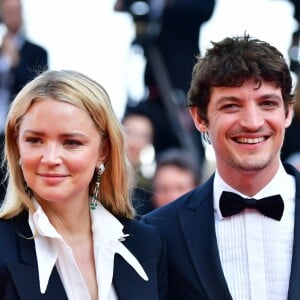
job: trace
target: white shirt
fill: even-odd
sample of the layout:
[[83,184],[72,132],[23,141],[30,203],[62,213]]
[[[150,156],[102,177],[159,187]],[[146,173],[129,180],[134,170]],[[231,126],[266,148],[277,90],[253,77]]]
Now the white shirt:
[[258,193],[252,197],[258,199],[276,194],[281,194],[284,202],[284,210],[282,219],[278,221],[264,216],[254,209],[247,209],[240,213],[231,217],[223,218],[219,208],[219,199],[222,191],[227,191],[234,192],[244,197],[248,197],[233,189],[223,181],[218,172],[216,172],[214,182],[214,201],[216,234],[222,268],[231,294],[233,299],[244,300],[254,299],[257,300],[283,300],[287,299],[292,257],[295,199],[295,182],[293,176],[287,174],[282,165],[281,166],[272,181]]
[[[74,258],[72,250],[66,243],[51,223],[39,204],[34,199],[34,203],[37,209],[35,213],[29,213],[29,224],[34,236],[35,245],[38,264],[40,287],[41,293],[45,293],[52,270],[56,266],[64,287],[68,299],[76,300],[91,299],[86,285]],[[120,254],[144,280],[149,280],[141,265],[128,249],[127,249],[122,242],[128,235],[122,231],[124,226],[107,210],[99,203],[97,208],[91,211],[91,215],[96,273],[97,281],[99,288],[99,292],[98,299],[105,300],[117,300],[118,298],[112,284],[113,275],[114,257],[115,253]]]

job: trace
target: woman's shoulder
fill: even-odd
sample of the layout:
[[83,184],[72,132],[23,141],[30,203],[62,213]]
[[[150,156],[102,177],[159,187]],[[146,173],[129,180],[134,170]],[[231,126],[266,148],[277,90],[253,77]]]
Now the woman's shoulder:
[[124,218],[120,219],[120,221],[124,226],[124,233],[128,232],[130,235],[130,233],[135,235],[136,236],[150,236],[154,237],[157,236],[157,238],[160,234],[159,235],[158,231],[155,226],[147,224],[144,223],[137,219],[129,219]]
[[159,232],[156,226],[151,225],[143,223],[138,220],[134,219],[121,219],[120,222],[124,225],[123,232],[126,237],[126,243],[130,244],[133,247],[140,249],[144,249],[143,251],[147,251],[145,249],[151,249],[156,250],[161,248],[163,244],[162,236]]
[[2,240],[5,245],[7,245],[10,243],[15,243],[19,236],[27,236],[31,232],[29,227],[28,220],[28,212],[24,212],[14,217],[7,219],[0,219],[0,241]]
[[147,261],[154,259],[157,263],[161,262],[165,254],[165,244],[162,236],[158,231],[156,227],[151,225],[145,224],[137,220],[121,219],[121,222],[124,226],[123,231],[125,238],[123,242],[126,247],[131,251],[140,262]]

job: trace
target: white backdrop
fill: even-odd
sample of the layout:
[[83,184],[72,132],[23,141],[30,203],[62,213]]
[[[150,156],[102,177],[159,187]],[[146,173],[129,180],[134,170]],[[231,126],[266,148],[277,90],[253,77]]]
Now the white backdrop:
[[25,26],[28,37],[42,45],[48,50],[51,69],[74,69],[83,72],[96,80],[106,88],[110,95],[116,113],[119,118],[123,115],[127,94],[126,88],[127,84],[128,61],[130,44],[134,36],[134,25],[128,14],[113,12],[113,0],[23,0],[23,5],[25,21]]
[[[23,0],[24,5],[25,23],[28,35],[33,40],[41,44],[48,50],[50,62],[50,68],[55,69],[69,68],[84,72],[94,78],[106,88],[110,95],[112,103],[118,117],[122,117],[127,99],[128,87],[138,92],[142,90],[144,60],[130,52],[130,45],[135,33],[133,21],[127,13],[117,13],[113,11],[114,0]],[[296,24],[293,18],[293,8],[290,2],[286,0],[217,0],[215,10],[211,19],[203,25],[200,34],[201,54],[209,46],[211,40],[215,41],[227,36],[242,34],[245,30],[251,35],[264,39],[278,47],[288,59],[288,48],[290,44],[292,32],[296,29]]]

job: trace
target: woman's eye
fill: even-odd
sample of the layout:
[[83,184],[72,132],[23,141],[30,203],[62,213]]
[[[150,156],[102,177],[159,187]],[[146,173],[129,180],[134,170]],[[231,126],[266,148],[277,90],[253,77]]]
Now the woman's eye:
[[25,141],[29,143],[36,144],[37,143],[41,143],[41,139],[37,137],[27,137]]
[[81,141],[70,139],[64,141],[64,145],[71,146],[79,146],[83,144],[80,142]]

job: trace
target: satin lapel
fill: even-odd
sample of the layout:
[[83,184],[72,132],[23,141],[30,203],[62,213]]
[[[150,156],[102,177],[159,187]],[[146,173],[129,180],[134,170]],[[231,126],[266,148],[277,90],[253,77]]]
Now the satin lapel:
[[214,213],[212,193],[212,179],[197,191],[193,198],[192,202],[186,207],[179,210],[179,217],[187,247],[201,283],[206,292],[209,299],[212,300],[226,300],[232,299],[229,292],[221,266],[217,244],[214,221]]
[[288,300],[300,300],[300,286],[299,282],[300,274],[300,174],[293,168],[288,165],[284,165],[287,172],[295,177],[296,188],[295,207],[294,235],[293,250],[292,264],[291,269],[291,273],[289,287]]
[[35,252],[34,240],[32,238],[32,233],[28,224],[28,214],[26,212],[15,220],[15,225],[16,231],[19,237],[19,241],[21,257],[21,263],[9,263],[8,268],[11,274],[12,279],[18,292],[20,298],[25,300],[30,299],[67,299],[60,279],[56,269],[53,270],[49,282],[46,294],[43,295],[40,293],[39,282],[37,267],[37,262]]

